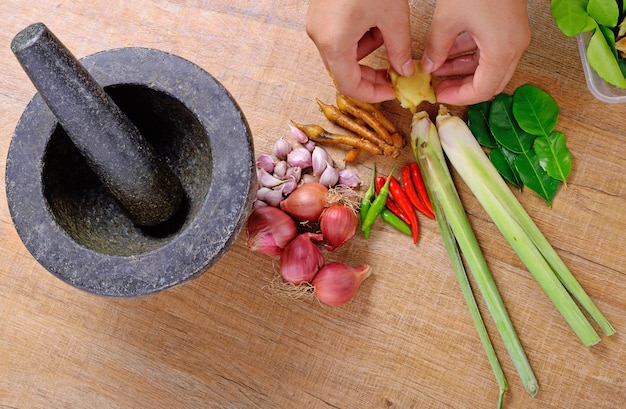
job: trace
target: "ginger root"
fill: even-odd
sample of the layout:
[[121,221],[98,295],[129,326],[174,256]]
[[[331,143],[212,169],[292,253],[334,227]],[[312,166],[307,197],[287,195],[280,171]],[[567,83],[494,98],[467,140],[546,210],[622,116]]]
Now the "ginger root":
[[403,77],[390,67],[388,71],[397,98],[403,108],[407,108],[413,113],[417,112],[417,108],[424,100],[432,104],[436,103],[436,98],[432,84],[432,78],[431,74],[424,73],[420,68],[420,60],[414,60],[415,70],[414,74],[410,77]]

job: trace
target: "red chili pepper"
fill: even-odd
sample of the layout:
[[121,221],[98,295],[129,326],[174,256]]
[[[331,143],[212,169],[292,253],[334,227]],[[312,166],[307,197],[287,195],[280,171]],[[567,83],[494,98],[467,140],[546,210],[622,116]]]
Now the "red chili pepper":
[[412,180],[411,171],[410,165],[406,165],[402,170],[402,185],[407,196],[413,207],[429,217],[431,217],[432,213],[421,200],[418,194],[414,184]]
[[419,232],[419,225],[417,215],[410,201],[402,187],[402,186],[393,175],[390,175],[391,180],[389,185],[390,193],[400,209],[408,216],[413,236],[414,245],[418,242]]
[[429,198],[428,193],[426,188],[417,163],[413,162],[409,165],[411,170],[411,178],[419,196],[429,212],[428,214],[425,213],[427,216],[434,219],[435,217],[432,205]]
[[[387,199],[386,205],[387,209],[393,213],[399,218],[407,224],[410,225],[410,221],[409,217],[405,214],[391,198],[391,191]],[[385,182],[387,177],[381,176],[377,176],[375,182],[376,192],[378,193]],[[392,183],[392,181],[389,182]]]

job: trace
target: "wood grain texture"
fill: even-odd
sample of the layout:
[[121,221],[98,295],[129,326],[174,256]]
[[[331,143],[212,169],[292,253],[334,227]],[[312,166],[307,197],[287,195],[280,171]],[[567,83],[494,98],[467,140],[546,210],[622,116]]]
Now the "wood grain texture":
[[[243,233],[231,250],[212,268],[193,282],[138,301],[103,299],[73,289],[44,270],[24,248],[12,224],[3,188],[0,192],[0,407],[7,408],[375,408],[494,408],[497,398],[497,386],[462,298],[434,221],[423,219],[419,246],[378,222],[369,241],[357,237],[327,259],[371,264],[374,272],[351,303],[339,308],[324,307],[313,301],[295,301],[274,297],[264,288],[276,270],[276,259],[247,251]],[[551,20],[548,1],[529,0],[529,17],[534,37],[506,91],[528,82],[543,88],[557,100],[562,112],[556,128],[565,133],[574,159],[568,186],[560,189],[551,209],[530,192],[515,193],[589,294],[619,332],[590,349],[581,344],[459,179],[458,188],[496,281],[540,383],[540,393],[533,399],[525,393],[491,320],[485,319],[510,385],[505,407],[515,409],[551,408],[606,409],[626,407],[626,266],[624,244],[626,240],[626,106],[597,102],[587,90],[575,41],[562,35]],[[233,94],[249,121],[257,153],[269,152],[276,138],[288,135],[289,119],[326,124],[314,98],[331,101],[335,91],[303,26],[306,1],[94,0],[89,2],[6,0],[0,2],[0,120],[0,174],[3,180],[11,135],[34,90],[8,47],[14,35],[29,24],[41,20],[79,57],[112,48],[128,46],[152,47],[188,58],[211,73]],[[414,2],[412,19],[415,56],[420,57],[435,1]],[[366,179],[374,159],[382,173],[391,169],[392,161],[364,156],[355,169]],[[393,102],[381,105],[406,133],[410,118]],[[371,65],[386,66],[382,49],[366,60]],[[412,160],[409,147],[398,157],[399,166]],[[344,152],[333,148],[331,153],[339,160]],[[463,106],[454,110],[463,116]]]

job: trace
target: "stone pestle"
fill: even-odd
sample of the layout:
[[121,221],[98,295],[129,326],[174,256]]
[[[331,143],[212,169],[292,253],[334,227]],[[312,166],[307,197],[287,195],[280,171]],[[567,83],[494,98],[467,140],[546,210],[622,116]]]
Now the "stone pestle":
[[36,23],[27,27],[14,37],[10,47],[40,95],[91,168],[135,224],[142,226],[155,226],[167,221],[178,210],[185,195],[181,182],[164,160],[142,136],[135,126],[82,65],[43,23]]

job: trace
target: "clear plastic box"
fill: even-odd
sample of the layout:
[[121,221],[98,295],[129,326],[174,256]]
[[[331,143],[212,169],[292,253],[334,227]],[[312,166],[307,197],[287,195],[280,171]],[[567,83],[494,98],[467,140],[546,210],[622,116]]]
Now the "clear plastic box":
[[598,99],[604,102],[611,103],[626,103],[626,89],[619,88],[605,82],[589,65],[586,54],[587,46],[591,37],[591,33],[588,32],[577,34],[577,41],[587,85],[591,93]]

